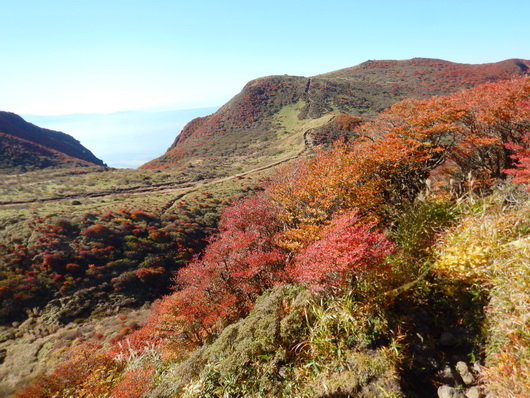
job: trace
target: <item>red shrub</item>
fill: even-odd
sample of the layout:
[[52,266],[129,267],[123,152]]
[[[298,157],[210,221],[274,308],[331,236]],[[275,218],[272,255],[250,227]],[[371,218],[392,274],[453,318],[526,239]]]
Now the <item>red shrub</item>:
[[[512,180],[517,183],[530,184],[530,133],[523,138],[524,145],[519,145],[512,143],[504,144],[507,148],[516,152],[512,157],[517,163],[515,169],[508,169],[503,171],[508,174],[512,174],[516,177]],[[526,188],[530,191],[530,186]]]
[[340,287],[347,283],[353,284],[357,274],[376,272],[385,266],[384,258],[395,250],[395,245],[388,240],[384,234],[374,229],[375,223],[367,223],[363,224],[357,214],[356,210],[335,217],[320,240],[313,242],[297,255],[289,270],[294,279],[307,284],[314,289],[320,289],[330,286]]
[[184,325],[185,333],[196,339],[201,339],[201,333],[210,333],[219,322],[233,319],[246,313],[251,309],[254,301],[264,290],[285,279],[283,273],[285,263],[286,253],[274,244],[274,236],[281,230],[281,225],[275,214],[275,208],[266,195],[260,194],[248,200],[238,202],[225,210],[222,216],[220,226],[221,234],[212,240],[201,258],[196,258],[178,273],[177,284],[182,289],[166,299],[161,305],[161,312],[174,321]]
[[105,238],[109,237],[112,233],[112,231],[106,226],[102,224],[98,223],[90,227],[85,229],[82,233],[84,236],[91,238]]
[[120,380],[112,389],[110,393],[110,398],[139,398],[143,396],[143,394],[147,392],[151,386],[155,368],[153,365],[145,365],[131,370],[122,375]]

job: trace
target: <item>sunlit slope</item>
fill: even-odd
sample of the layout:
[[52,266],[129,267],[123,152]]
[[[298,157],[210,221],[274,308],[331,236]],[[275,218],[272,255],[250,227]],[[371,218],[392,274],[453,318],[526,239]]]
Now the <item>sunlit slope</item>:
[[192,174],[198,179],[206,179],[235,174],[253,169],[278,160],[295,156],[313,143],[311,134],[318,130],[317,142],[321,143],[345,133],[343,123],[334,123],[334,116],[345,115],[353,117],[370,118],[394,103],[406,98],[423,98],[435,95],[445,95],[486,82],[507,79],[528,73],[530,61],[520,60],[508,60],[492,64],[470,65],[432,59],[416,58],[404,61],[368,61],[357,66],[309,78],[283,75],[266,77],[250,81],[241,92],[212,115],[194,120],[187,125],[164,155],[142,166],[156,169],[175,168],[185,173]]

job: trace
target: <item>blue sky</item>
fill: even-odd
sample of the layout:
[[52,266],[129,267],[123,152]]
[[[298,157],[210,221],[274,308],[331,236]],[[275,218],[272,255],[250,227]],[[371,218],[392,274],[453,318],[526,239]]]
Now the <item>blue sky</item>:
[[431,57],[466,63],[494,62],[509,58],[530,58],[528,23],[530,1],[465,1],[342,1],[338,0],[310,1],[269,0],[265,1],[96,0],[84,1],[62,0],[2,1],[0,32],[0,109],[21,114],[52,115],[75,113],[102,113],[140,109],[186,109],[221,105],[239,92],[246,82],[257,77],[274,74],[313,75],[355,65],[369,59],[406,59],[414,57]]

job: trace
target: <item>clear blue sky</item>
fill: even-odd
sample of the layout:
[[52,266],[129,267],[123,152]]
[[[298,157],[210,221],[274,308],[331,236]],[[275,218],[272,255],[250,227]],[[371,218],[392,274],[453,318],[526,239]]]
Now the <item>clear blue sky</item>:
[[246,82],[257,77],[274,74],[287,74],[309,76],[355,65],[369,59],[406,59],[414,57],[431,57],[466,63],[494,62],[509,58],[530,58],[530,34],[529,29],[530,1],[448,0],[391,1],[289,0],[246,1],[174,0],[31,0],[5,1],[1,3],[0,44],[0,109],[21,114],[55,114],[109,112],[144,108],[177,109],[221,105],[240,91]]

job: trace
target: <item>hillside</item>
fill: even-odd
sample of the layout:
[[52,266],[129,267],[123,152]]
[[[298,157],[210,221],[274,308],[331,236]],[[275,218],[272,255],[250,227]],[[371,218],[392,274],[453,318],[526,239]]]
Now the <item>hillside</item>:
[[59,115],[24,115],[26,120],[36,125],[54,130],[65,131],[76,137],[88,148],[95,153],[111,167],[122,168],[135,168],[163,153],[176,134],[192,119],[210,114],[216,111],[218,107],[181,110],[155,111],[124,111],[104,114],[86,113]]
[[[103,196],[65,201],[53,198],[37,207],[20,201],[2,205],[12,216],[3,218],[3,242],[0,246],[0,298],[2,302],[0,341],[0,393],[8,395],[19,389],[16,398],[101,396],[118,397],[351,397],[441,397],[527,396],[530,392],[530,340],[525,322],[528,318],[529,254],[528,191],[508,181],[506,173],[516,174],[514,182],[528,184],[530,149],[530,76],[480,85],[448,96],[401,100],[365,123],[351,116],[334,117],[334,125],[357,133],[360,138],[313,150],[313,156],[294,158],[264,182],[256,172],[222,179],[168,186],[162,183],[180,177],[176,169],[110,171],[81,175],[50,175],[54,184],[69,182],[78,189],[98,189]],[[153,188],[171,188],[147,193],[102,191],[106,179],[121,177],[125,184],[151,183]],[[239,183],[244,197],[226,202],[237,190],[226,185]],[[30,182],[28,172],[20,180],[30,191],[43,189]],[[151,309],[131,310],[163,294]],[[324,137],[331,131],[323,125],[315,129]]]
[[[0,249],[5,263],[1,293],[5,323],[2,332],[0,373],[8,381],[0,386],[7,395],[20,388],[16,398],[38,398],[98,396],[121,397],[410,397],[527,397],[530,393],[530,336],[527,329],[530,276],[530,205],[528,191],[530,164],[530,81],[529,76],[485,84],[446,96],[401,100],[367,122],[340,117],[333,119],[336,126],[354,127],[360,138],[313,150],[313,156],[294,159],[245,197],[225,203],[219,201],[221,180],[189,186],[196,199],[184,202],[182,189],[164,205],[151,193],[141,200],[151,210],[116,209],[120,206],[134,206],[130,196],[85,213],[64,205],[63,212],[31,220],[24,235],[6,224],[10,237]],[[120,312],[163,284],[174,270],[173,288],[152,306],[150,313]],[[154,179],[168,171],[140,170],[136,174]],[[205,247],[200,256],[193,256],[198,246]],[[218,231],[206,240],[204,231]],[[506,175],[516,174],[512,183]]]
[[24,119],[14,113],[0,112],[0,169],[16,169],[20,170],[39,169],[50,167],[83,165],[84,166],[95,165],[104,166],[103,162],[97,158],[86,148],[81,145],[79,141],[64,133],[41,128],[25,121]]
[[[334,137],[350,134],[356,123],[344,123],[344,118],[371,118],[384,109],[405,98],[424,98],[436,95],[445,95],[480,84],[528,74],[530,61],[512,59],[492,64],[468,65],[432,59],[417,58],[405,61],[369,61],[354,67],[312,77],[278,76],[265,77],[249,82],[242,91],[215,113],[207,117],[195,119],[186,126],[165,154],[141,167],[155,169],[174,168],[200,179],[230,175],[255,168],[279,159],[288,159],[296,156],[315,141],[319,143],[326,140],[322,135]],[[341,114],[342,121],[335,120]]]
[[[222,107],[252,127],[274,122],[290,128],[280,147],[269,146],[271,157],[248,158],[242,145],[238,162],[209,174],[203,166],[216,159],[200,158],[200,145],[185,174],[177,167],[149,170],[111,170],[103,168],[52,168],[7,176],[0,187],[0,395],[28,398],[61,396],[160,397],[240,396],[332,397],[361,396],[409,397],[434,396],[438,388],[452,392],[530,390],[526,331],[511,323],[503,309],[517,307],[517,322],[524,321],[528,271],[524,266],[528,253],[528,192],[506,182],[505,168],[513,168],[519,182],[528,183],[528,150],[530,77],[488,83],[446,96],[401,100],[369,119],[354,112],[297,117],[314,111],[285,94],[288,90],[311,91],[299,78],[279,77],[249,82],[253,112],[232,102]],[[190,123],[188,132],[176,141],[203,143],[196,133],[213,115]],[[312,156],[299,156],[311,146],[345,133],[359,138],[311,149]],[[250,136],[260,148],[259,133],[239,126],[238,144]],[[518,364],[511,379],[502,375],[509,362]],[[274,81],[267,95],[259,89]],[[222,144],[212,132],[212,143]],[[517,274],[518,285],[508,283]],[[240,170],[224,178],[220,174]]]

